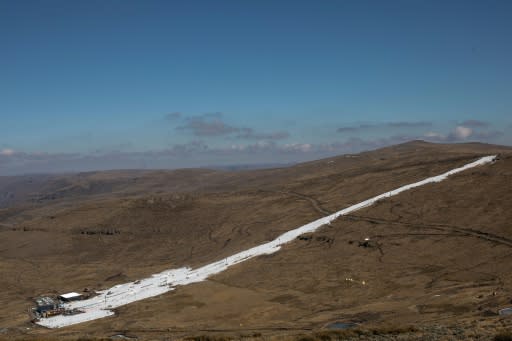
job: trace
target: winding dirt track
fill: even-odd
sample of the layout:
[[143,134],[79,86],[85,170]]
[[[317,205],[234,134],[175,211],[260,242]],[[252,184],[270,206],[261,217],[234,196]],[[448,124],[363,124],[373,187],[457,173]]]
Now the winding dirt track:
[[301,199],[307,200],[312,206],[315,210],[323,215],[328,215],[332,213],[332,212],[327,210],[323,208],[318,200],[310,196],[293,191],[274,191],[266,190],[268,191],[263,191],[266,192],[277,193],[297,197]]
[[410,227],[444,231],[479,238],[494,243],[512,247],[512,239],[479,230],[461,227],[453,225],[439,224],[414,223],[410,222],[395,221],[370,217],[366,217],[352,214],[342,217],[342,219],[350,221],[365,221],[374,224],[399,225]]
[[[469,236],[482,239],[494,243],[512,247],[512,239],[486,232],[480,229],[472,229],[453,225],[441,224],[430,224],[399,221],[395,221],[386,219],[382,219],[351,214],[340,217],[342,218],[340,219],[352,221],[356,220],[359,221],[365,221],[374,224],[398,225],[410,227],[417,227],[427,229],[445,231],[451,233],[457,233],[461,235]],[[319,201],[313,197],[292,191],[273,191],[271,192],[284,194],[297,197],[308,201],[317,212],[324,214],[331,214],[332,212],[328,211],[322,207]],[[426,233],[419,233],[424,235]]]

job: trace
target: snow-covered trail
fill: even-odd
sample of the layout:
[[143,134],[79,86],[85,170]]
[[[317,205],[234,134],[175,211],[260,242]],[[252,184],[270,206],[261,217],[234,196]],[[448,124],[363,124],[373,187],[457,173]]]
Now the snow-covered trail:
[[341,216],[372,205],[379,200],[396,195],[402,192],[431,183],[441,182],[449,176],[471,168],[493,162],[497,156],[492,155],[480,158],[476,161],[437,176],[431,177],[415,183],[409,184],[366,200],[354,205],[285,233],[271,241],[238,253],[226,258],[195,269],[186,267],[164,271],[142,280],[118,285],[106,290],[98,292],[98,295],[87,300],[72,302],[65,305],[66,309],[82,309],[84,313],[68,316],[62,315],[40,319],[37,324],[51,328],[59,328],[105,317],[115,314],[111,309],[171,291],[174,287],[203,281],[212,275],[217,274],[236,264],[240,263],[260,255],[276,253],[282,245],[292,241],[302,234],[315,231],[324,225],[328,224]]

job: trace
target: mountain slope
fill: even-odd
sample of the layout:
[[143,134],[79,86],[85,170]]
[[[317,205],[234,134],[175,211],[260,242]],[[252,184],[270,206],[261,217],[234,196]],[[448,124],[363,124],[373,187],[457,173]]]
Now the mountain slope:
[[[466,145],[435,145],[415,142],[352,156],[342,156],[279,169],[239,172],[198,171],[148,172],[142,185],[120,184],[117,191],[85,194],[73,192],[43,203],[27,202],[0,211],[0,264],[2,272],[0,301],[13,315],[0,318],[0,323],[15,330],[26,323],[25,308],[30,305],[30,298],[45,292],[80,290],[85,287],[98,289],[142,277],[172,267],[204,264],[260,243],[311,220],[388,190],[459,166],[483,154],[502,153],[496,164],[455,176],[439,184],[429,185],[381,202],[377,205],[336,221],[332,226],[291,244],[277,254],[252,260],[202,283],[185,287],[157,298],[120,308],[117,317],[89,323],[52,333],[58,335],[74,335],[86,332],[102,335],[125,329],[144,335],[176,326],[187,334],[199,329],[317,328],[337,320],[355,320],[367,326],[389,323],[428,323],[434,321],[496,319],[484,315],[505,305],[512,296],[510,266],[506,260],[512,251],[510,245],[512,155],[509,148],[476,144]],[[113,182],[129,179],[102,172],[90,176]],[[371,237],[371,247],[359,247],[359,241]],[[178,176],[190,187],[179,187]],[[49,333],[38,328],[34,333]]]

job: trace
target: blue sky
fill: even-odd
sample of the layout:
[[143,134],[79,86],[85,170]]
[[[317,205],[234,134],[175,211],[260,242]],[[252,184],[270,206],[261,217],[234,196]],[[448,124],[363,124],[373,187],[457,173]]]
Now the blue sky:
[[512,145],[512,1],[296,1],[52,1],[0,1],[0,174],[10,174],[118,168],[170,168],[225,164],[292,162],[369,149],[414,139],[447,142],[478,141]]

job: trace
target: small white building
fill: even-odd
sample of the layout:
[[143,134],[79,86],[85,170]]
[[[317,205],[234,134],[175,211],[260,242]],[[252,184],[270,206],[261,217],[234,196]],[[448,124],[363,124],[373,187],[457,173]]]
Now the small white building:
[[64,302],[68,302],[82,300],[83,296],[80,294],[75,292],[72,292],[64,294],[58,296],[58,299]]

